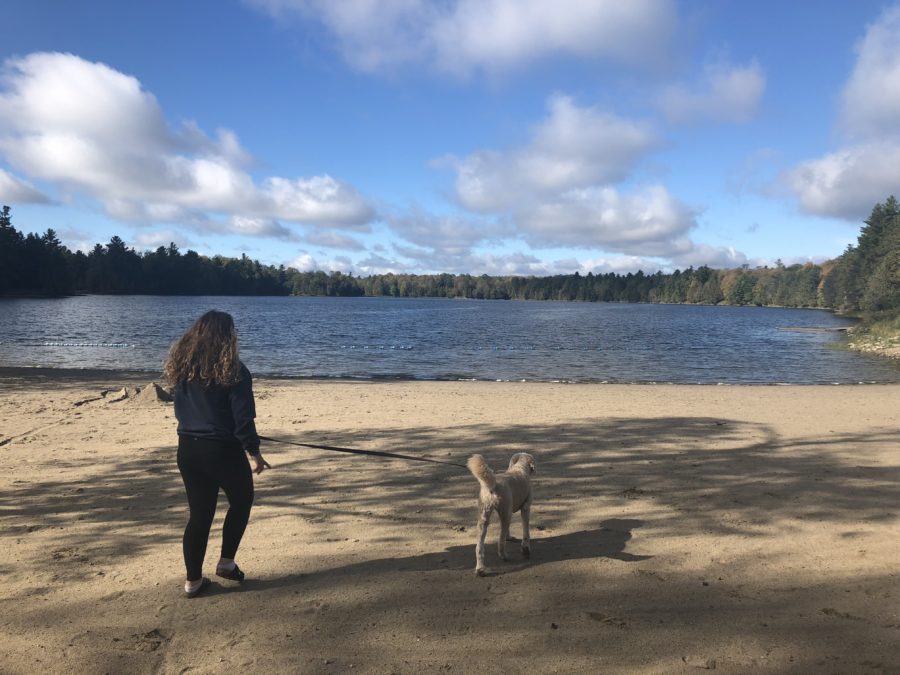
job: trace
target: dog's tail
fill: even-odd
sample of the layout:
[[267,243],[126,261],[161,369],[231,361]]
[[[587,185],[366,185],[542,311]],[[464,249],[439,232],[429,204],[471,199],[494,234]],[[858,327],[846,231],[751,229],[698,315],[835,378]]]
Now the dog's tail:
[[484,459],[481,455],[476,454],[470,457],[467,461],[467,466],[471,472],[479,482],[483,486],[490,491],[493,491],[496,485],[496,479],[493,471],[488,466]]

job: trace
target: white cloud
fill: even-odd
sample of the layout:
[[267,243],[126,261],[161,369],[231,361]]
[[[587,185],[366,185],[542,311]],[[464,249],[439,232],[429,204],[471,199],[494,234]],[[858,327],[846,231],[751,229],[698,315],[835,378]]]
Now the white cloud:
[[717,247],[691,242],[689,248],[668,257],[674,265],[683,269],[691,266],[698,267],[704,265],[714,268],[724,269],[739,267],[750,262],[747,256],[731,247]]
[[514,230],[507,224],[492,218],[475,218],[461,215],[439,216],[428,213],[419,208],[412,208],[406,213],[390,217],[387,222],[392,231],[417,246],[451,255],[459,255],[466,252],[476,245],[486,241],[496,241],[515,234]]
[[555,0],[464,0],[454,6],[454,12],[432,26],[436,65],[444,71],[463,73],[473,68],[505,69],[554,54],[607,58],[628,63],[658,62],[666,52],[672,32],[678,26],[674,4],[667,1],[641,0]]
[[590,273],[597,274],[613,272],[619,274],[633,273],[642,270],[649,273],[663,267],[659,261],[644,257],[634,256],[605,256],[580,260],[576,258],[541,260],[533,255],[519,252],[505,255],[487,254],[474,256],[466,262],[474,267],[474,274],[529,276],[548,276],[573,274],[577,272],[583,275]]
[[551,263],[541,260],[533,255],[519,252],[510,254],[497,254],[487,253],[471,256],[464,261],[468,267],[460,268],[460,272],[464,271],[476,275],[487,274],[493,276],[545,276],[557,273],[556,266]]
[[755,60],[746,66],[733,66],[722,63],[710,64],[705,67],[702,80],[692,86],[673,85],[665,89],[660,99],[660,106],[669,121],[675,123],[693,123],[706,121],[746,123],[755,117],[766,86],[766,78],[759,65]]
[[325,175],[316,177],[291,179],[276,177],[271,177],[264,180],[260,194],[256,196],[263,201],[260,205],[263,212],[268,211],[274,217],[296,222],[312,223],[319,225],[327,224],[359,230],[366,230],[368,222],[374,217],[373,211],[353,187],[329,176]]
[[886,134],[900,135],[900,6],[896,6],[883,13],[877,22],[869,26],[866,34],[857,47],[858,57],[853,71],[842,92],[841,112],[842,122],[846,132],[855,137],[871,138]]
[[551,195],[565,190],[621,180],[627,176],[641,157],[658,145],[658,140],[648,125],[624,119],[593,107],[579,107],[567,96],[555,95],[548,100],[548,117],[534,129],[530,143],[523,149],[509,151],[481,150],[457,162],[456,195],[461,204],[469,210],[486,213],[499,211],[543,195]]
[[138,249],[155,249],[159,247],[168,247],[170,243],[174,243],[181,249],[189,249],[196,244],[182,233],[171,229],[164,230],[141,232],[136,235],[134,242],[134,246]]
[[29,183],[20,179],[4,170],[0,169],[0,203],[8,205],[13,204],[36,203],[51,203],[50,198],[42,193]]
[[580,261],[580,267],[578,271],[582,274],[590,273],[597,274],[605,274],[609,273],[624,274],[640,271],[650,274],[663,269],[663,264],[657,259],[639,256],[627,256],[607,257],[603,256]]
[[293,268],[301,272],[322,271],[329,273],[336,271],[347,273],[356,273],[354,265],[350,259],[343,256],[339,256],[332,259],[322,260],[316,258],[308,253],[303,253],[296,258],[285,265],[286,267]]
[[293,232],[276,221],[272,219],[241,216],[233,216],[228,223],[227,231],[238,234],[253,236],[263,236],[286,240],[290,240],[296,238]]
[[805,211],[813,214],[838,217],[857,222],[867,216],[876,203],[883,202],[888,196],[900,194],[900,141],[886,141],[844,148],[821,158],[804,162],[786,174],[787,184],[795,193]]
[[676,199],[661,185],[647,187],[636,193],[624,195],[611,186],[571,191],[517,213],[515,219],[526,239],[534,245],[556,246],[561,245],[584,248],[595,248],[637,255],[664,256],[678,251],[688,245],[682,241],[689,230],[696,225],[695,213]]
[[867,216],[876,203],[883,202],[888,196],[900,194],[900,63],[900,5],[884,12],[876,22],[870,26],[857,48],[858,57],[853,71],[843,90],[840,126],[849,140],[848,144],[819,158],[803,162],[782,176],[782,181],[795,195],[805,212],[858,222]]
[[583,58],[600,58],[645,67],[665,66],[678,20],[675,1],[671,0],[456,0],[441,3],[425,0],[247,0],[248,5],[257,7],[282,20],[296,18],[318,21],[334,35],[343,58],[354,67],[365,72],[392,70],[400,66],[423,64],[440,71],[463,76],[479,70],[490,72],[518,67],[538,59],[561,55]]
[[107,215],[114,220],[137,224],[151,224],[166,223],[187,226],[198,231],[224,232],[224,226],[210,218],[205,212],[189,209],[172,203],[142,202],[110,196],[104,200],[103,207]]
[[594,257],[542,258],[531,252],[520,251],[508,253],[482,252],[453,255],[412,247],[397,247],[398,257],[394,258],[371,253],[358,262],[342,257],[320,262],[311,254],[303,254],[287,265],[301,271],[339,271],[360,276],[380,274],[436,274],[440,273],[501,276],[547,276],[579,273],[583,275],[613,273],[622,275],[639,271],[649,274],[659,271],[670,272],[677,268],[697,267],[704,264],[716,268],[730,268],[749,263],[762,265],[764,261],[750,261],[747,257],[733,249],[689,244],[684,252],[671,258],[628,255],[603,255]]
[[572,259],[562,260],[543,260],[530,253],[517,252],[508,254],[490,253],[483,253],[473,254],[457,261],[457,267],[451,269],[456,273],[468,273],[476,276],[484,274],[492,276],[547,276],[563,274],[571,274],[577,271],[585,271],[580,263]]
[[547,276],[579,273],[584,275],[590,272],[596,274],[613,272],[619,274],[635,273],[639,270],[649,273],[672,266],[652,257],[610,255],[581,259],[573,257],[554,259],[541,258],[533,253],[521,251],[509,253],[479,252],[456,256],[449,256],[424,250],[401,249],[397,251],[411,262],[399,264],[400,269],[424,274],[437,273],[470,274],[476,276],[483,274],[494,276]]
[[56,232],[61,242],[72,251],[80,251],[86,254],[89,253],[97,242],[95,235],[79,228],[67,226],[61,226]]
[[396,274],[405,273],[409,273],[408,265],[402,263],[392,259],[373,253],[356,263],[341,269],[363,276],[392,273]]
[[[89,62],[71,54],[39,53],[7,61],[0,91],[0,154],[22,174],[56,184],[67,191],[86,194],[100,201],[108,213],[120,219],[136,222],[186,222],[199,230],[212,222],[209,213],[238,218],[237,233],[245,223],[277,220],[335,227],[362,228],[373,218],[373,209],[352,186],[326,175],[303,178],[268,177],[257,184],[244,168],[253,162],[232,131],[218,129],[215,139],[207,136],[191,121],[174,130],[169,127],[155,97],[141,87],[140,81],[102,64]],[[258,236],[284,236],[284,228],[257,227]]]
[[[456,171],[456,200],[469,211],[496,216],[496,236],[525,240],[532,249],[575,248],[625,254],[638,261],[657,257],[672,260],[732,261],[740,259],[741,253],[695,245],[688,235],[697,225],[695,210],[669,193],[663,185],[646,185],[623,191],[614,185],[628,177],[642,157],[660,144],[653,131],[646,125],[623,119],[594,108],[577,106],[568,96],[556,95],[550,99],[548,117],[537,126],[525,147],[503,151],[487,149],[451,163]],[[445,222],[446,229],[420,218],[420,230],[394,228],[426,251],[457,255],[492,233],[482,227],[466,227],[467,220]],[[451,248],[428,249],[435,236],[438,241],[450,239],[458,243],[459,251]],[[651,263],[659,269],[660,261]]]
[[365,250],[363,244],[356,239],[331,230],[316,230],[301,237],[303,241],[313,245],[346,250]]
[[285,266],[293,268],[301,272],[314,271],[321,269],[316,260],[312,255],[306,253],[299,256]]

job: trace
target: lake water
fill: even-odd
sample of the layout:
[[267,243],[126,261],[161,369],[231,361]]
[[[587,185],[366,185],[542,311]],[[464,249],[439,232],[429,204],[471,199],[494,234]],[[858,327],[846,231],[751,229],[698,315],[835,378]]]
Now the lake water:
[[603,382],[743,383],[827,383],[900,382],[900,364],[835,348],[845,338],[838,332],[798,332],[778,330],[785,327],[841,327],[852,322],[823,311],[748,307],[367,298],[88,296],[59,299],[0,299],[0,366],[159,371],[169,346],[202,312],[214,308],[230,312],[236,318],[243,360],[255,375],[325,378]]

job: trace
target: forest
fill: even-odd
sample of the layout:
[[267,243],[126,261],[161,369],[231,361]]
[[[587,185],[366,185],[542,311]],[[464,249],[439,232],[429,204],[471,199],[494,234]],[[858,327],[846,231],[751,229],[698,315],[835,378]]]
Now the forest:
[[852,313],[893,314],[900,310],[900,205],[893,196],[876,205],[862,227],[856,245],[850,245],[840,256],[825,263],[752,268],[714,269],[704,266],[669,273],[579,274],[540,277],[437,274],[424,275],[388,274],[359,277],[339,272],[301,272],[289,267],[264,265],[247,257],[203,256],[192,250],[182,253],[175,244],[149,251],[136,251],[115,235],[106,245],[96,244],[90,252],[72,251],[62,244],[52,228],[42,234],[22,234],[13,226],[10,206],[0,209],[0,296],[59,296],[77,294],[250,295],[376,296],[660,303],[690,303],[828,308]]

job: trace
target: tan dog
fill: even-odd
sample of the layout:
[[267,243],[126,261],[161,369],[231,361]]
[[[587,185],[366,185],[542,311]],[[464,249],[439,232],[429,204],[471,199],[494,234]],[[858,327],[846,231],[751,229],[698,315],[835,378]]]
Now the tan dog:
[[530,556],[529,516],[532,499],[530,476],[536,471],[533,457],[526,453],[516,453],[511,457],[507,471],[496,475],[488,466],[481,455],[473,455],[467,462],[468,468],[480,483],[478,531],[478,537],[476,545],[476,575],[485,576],[484,555],[484,544],[492,511],[496,510],[500,516],[501,530],[498,542],[498,555],[503,560],[507,560],[505,544],[508,536],[511,518],[513,513],[520,511],[523,525],[522,550],[524,557]]

